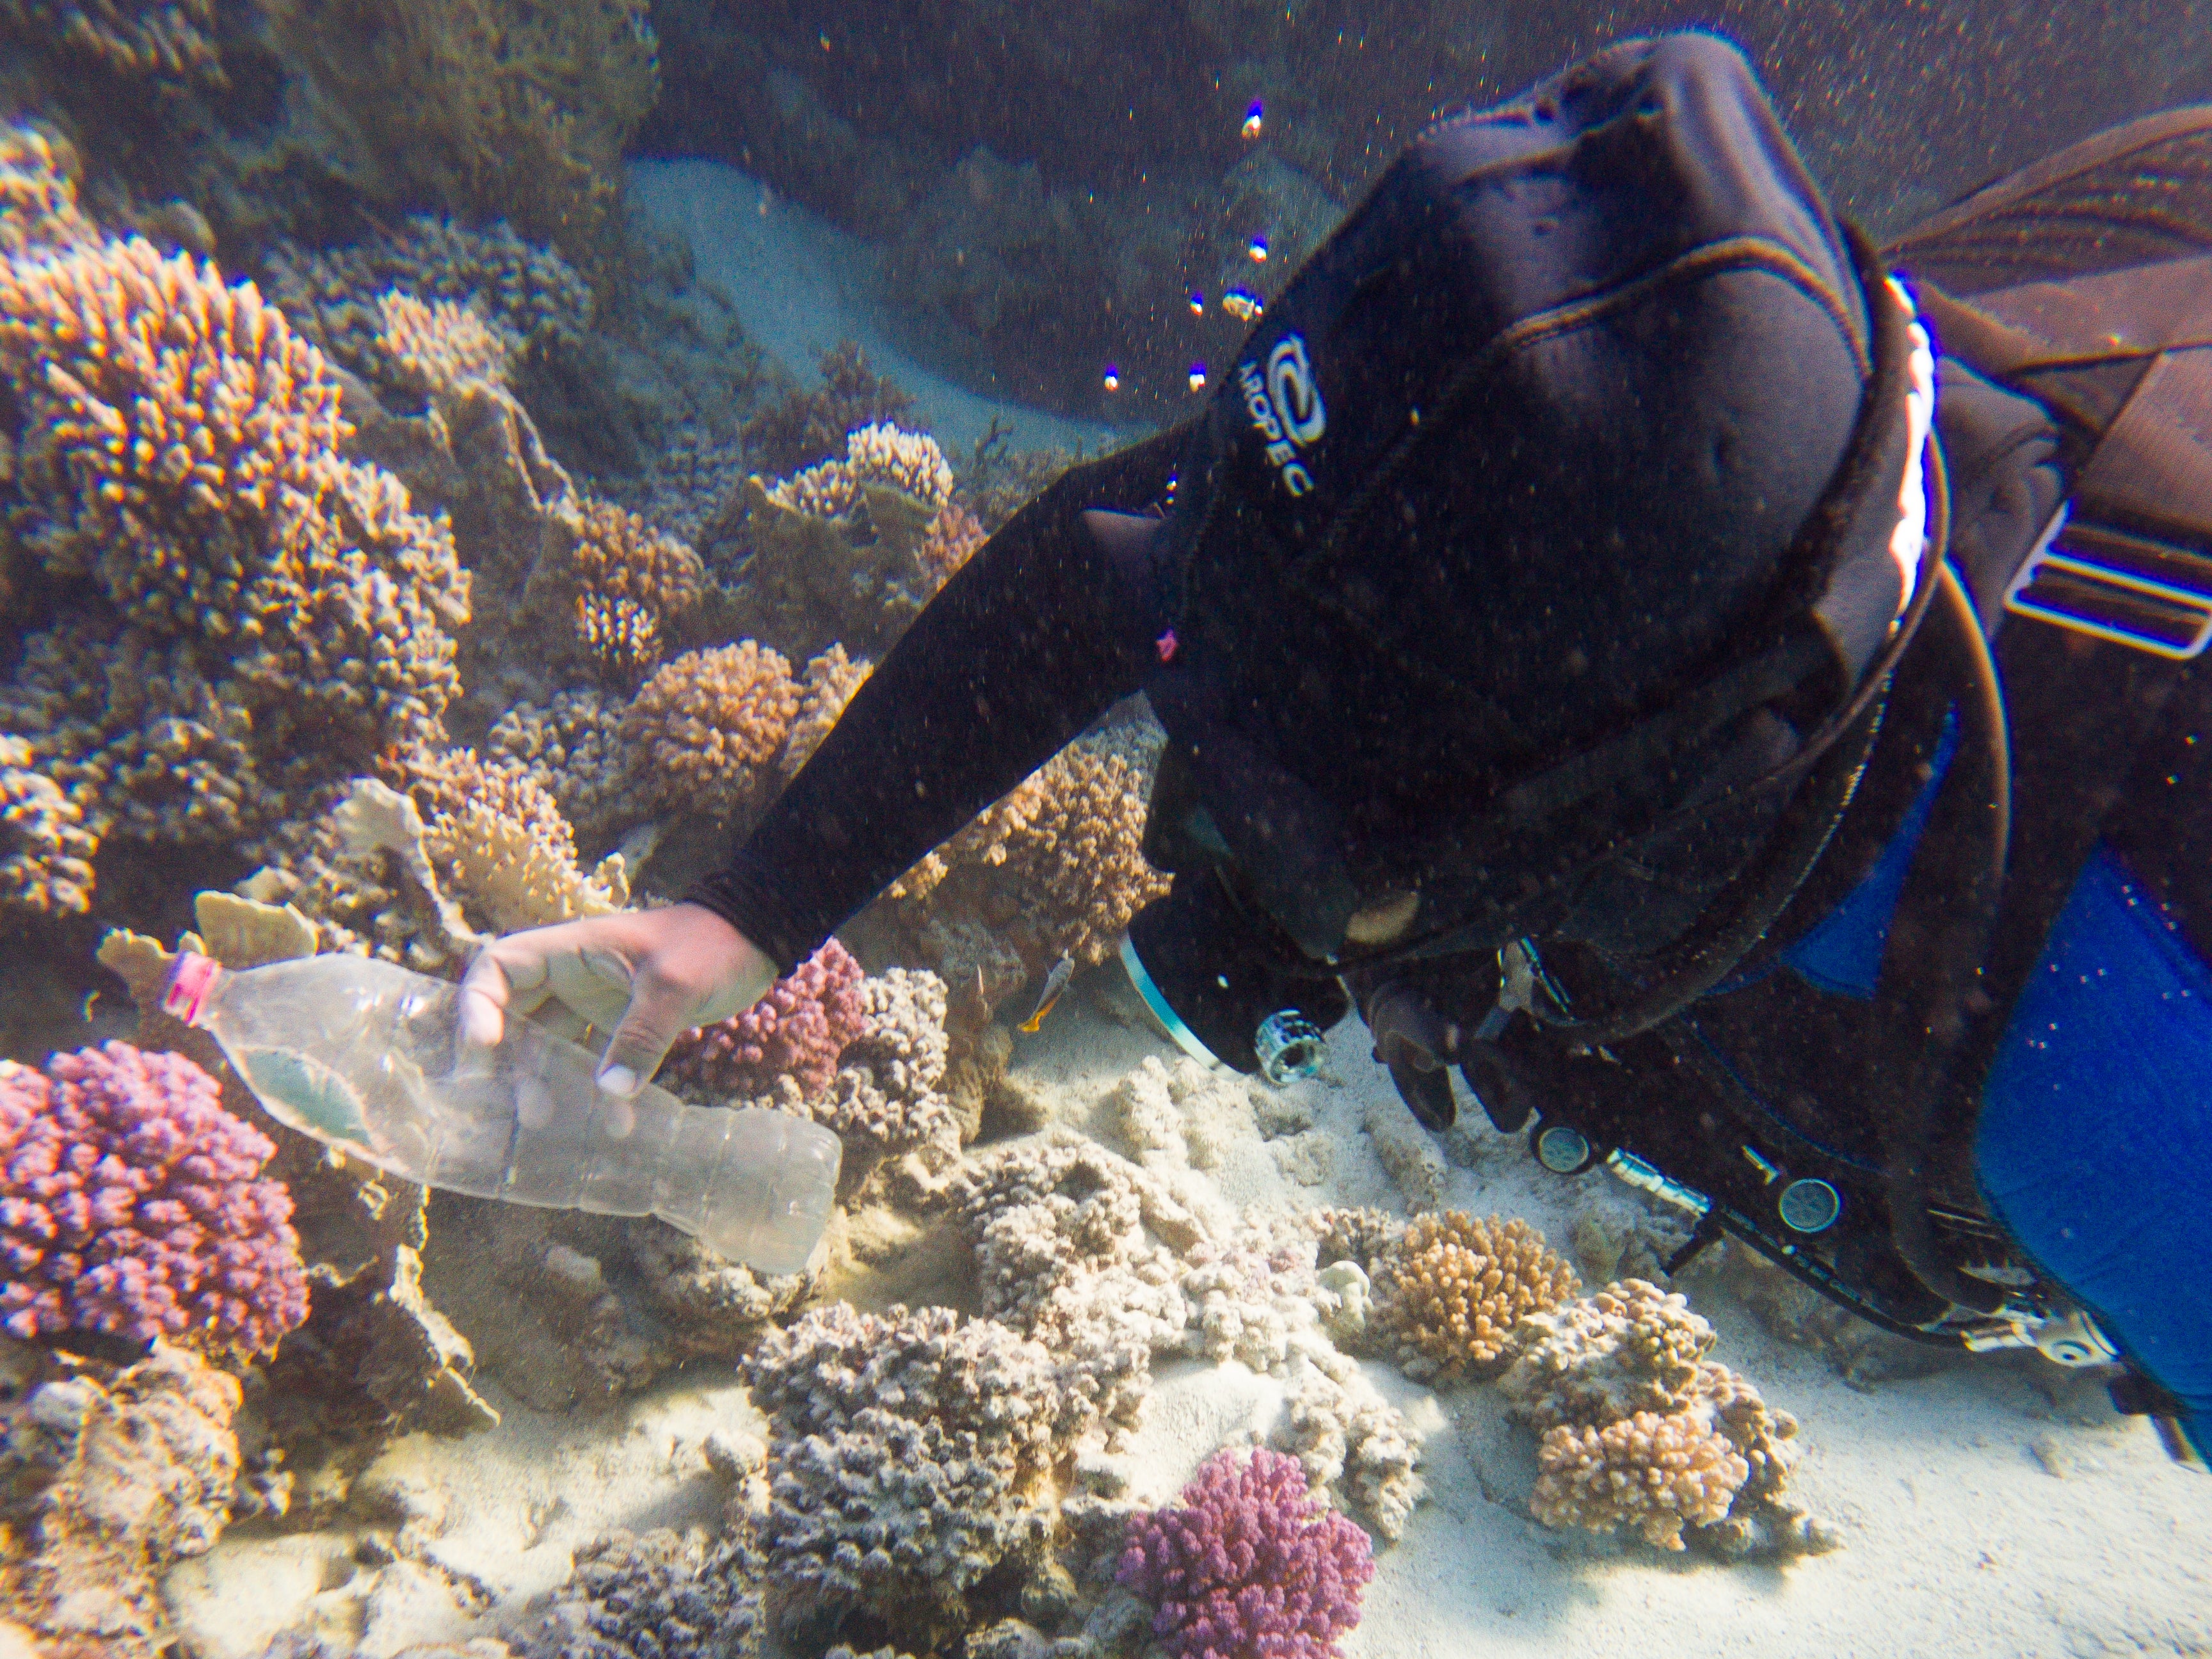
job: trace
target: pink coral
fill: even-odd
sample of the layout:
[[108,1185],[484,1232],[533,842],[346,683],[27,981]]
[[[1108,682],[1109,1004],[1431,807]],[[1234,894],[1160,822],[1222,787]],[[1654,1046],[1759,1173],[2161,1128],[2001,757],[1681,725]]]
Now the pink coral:
[[777,981],[757,1005],[725,1021],[685,1033],[672,1052],[669,1065],[672,1077],[726,1097],[750,1097],[773,1090],[779,1076],[791,1076],[810,1100],[829,1091],[844,1047],[870,1030],[860,989],[862,969],[834,938],[790,974]]
[[1373,1576],[1370,1541],[1361,1528],[1310,1495],[1303,1465],[1293,1456],[1261,1449],[1245,1462],[1232,1451],[1218,1452],[1202,1465],[1176,1508],[1132,1516],[1116,1582],[1158,1607],[1152,1631],[1173,1659],[1334,1659],[1339,1638],[1358,1625],[1364,1588]]
[[289,1195],[281,1182],[255,1179],[276,1149],[269,1139],[223,1109],[216,1081],[190,1059],[116,1042],[51,1058],[44,1073],[0,1061],[0,1319],[21,1338],[74,1328],[108,1332],[136,1341],[163,1337],[228,1353],[265,1352],[306,1317],[307,1296]]

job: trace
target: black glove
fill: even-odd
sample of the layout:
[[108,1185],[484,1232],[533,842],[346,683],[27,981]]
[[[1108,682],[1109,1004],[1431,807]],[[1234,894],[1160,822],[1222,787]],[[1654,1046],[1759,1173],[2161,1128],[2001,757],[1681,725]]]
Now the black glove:
[[1459,1058],[1461,1028],[1440,1017],[1424,990],[1403,979],[1395,978],[1352,986],[1372,1036],[1374,1059],[1387,1066],[1398,1093],[1419,1121],[1433,1132],[1442,1133],[1455,1122],[1456,1109],[1448,1067]]

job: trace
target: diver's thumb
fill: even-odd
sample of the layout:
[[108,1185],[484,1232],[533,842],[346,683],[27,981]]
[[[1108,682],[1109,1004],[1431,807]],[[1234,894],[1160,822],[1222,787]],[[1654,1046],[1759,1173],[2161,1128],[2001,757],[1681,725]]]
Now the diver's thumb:
[[672,988],[654,985],[641,978],[606,1048],[597,1078],[600,1089],[623,1099],[634,1095],[657,1071],[687,1022],[685,1000]]

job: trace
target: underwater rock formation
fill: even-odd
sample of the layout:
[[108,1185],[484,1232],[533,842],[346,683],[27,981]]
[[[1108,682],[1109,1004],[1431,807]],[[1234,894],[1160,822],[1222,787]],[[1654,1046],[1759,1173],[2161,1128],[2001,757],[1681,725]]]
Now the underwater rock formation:
[[307,1316],[307,1297],[289,1195],[280,1183],[258,1178],[276,1149],[271,1140],[223,1109],[215,1080],[187,1058],[112,1043],[51,1058],[45,1073],[0,1060],[0,1304],[8,1329],[21,1338],[76,1330],[106,1333],[137,1343],[162,1338],[224,1357],[265,1353]]
[[1264,1654],[1287,1659],[1334,1659],[1340,1638],[1358,1624],[1364,1589],[1373,1576],[1372,1548],[1364,1531],[1312,1498],[1297,1460],[1260,1448],[1246,1457],[1225,1449],[1207,1458],[1174,1507],[1132,1517],[1117,1581],[1157,1607],[1152,1633],[1172,1659],[1216,1659],[1217,1656]]
[[694,1029],[681,1035],[666,1061],[672,1082],[718,1100],[742,1099],[771,1089],[778,1077],[789,1076],[799,1085],[802,1099],[810,1100],[828,1091],[847,1045],[871,1031],[860,965],[834,937],[770,988],[755,1005],[712,1026]]
[[1784,1497],[1796,1419],[1769,1409],[1748,1380],[1706,1358],[1717,1339],[1710,1323],[1689,1310],[1683,1297],[1633,1279],[1522,1320],[1512,1334],[1511,1364],[1498,1382],[1515,1415],[1542,1437],[1533,1509],[1545,1524],[1605,1531],[1626,1526],[1664,1549],[1682,1549],[1686,1541],[1724,1558],[1812,1553],[1834,1546],[1833,1530]]
[[1579,1291],[1580,1282],[1565,1260],[1547,1248],[1542,1235],[1523,1221],[1494,1217],[1480,1221],[1461,1211],[1417,1217],[1376,1267],[1376,1332],[1390,1340],[1401,1368],[1417,1379],[1446,1384],[1498,1365],[1522,1316],[1551,1310]]
[[770,1581],[788,1597],[781,1616],[796,1626],[865,1611],[910,1640],[931,1644],[972,1622],[967,1593],[1007,1560],[1041,1559],[1054,1527],[1052,1469],[1071,1446],[1086,1416],[1050,1351],[990,1318],[964,1319],[953,1310],[892,1308],[879,1316],[839,1304],[809,1312],[788,1328],[768,1333],[739,1367],[757,1406],[769,1415],[769,1510],[760,1534]]
[[241,1395],[238,1382],[191,1353],[160,1346],[151,1357],[115,1374],[46,1364],[44,1376],[32,1375],[5,1412],[5,1443],[0,1444],[0,1614],[34,1632],[46,1659],[151,1659],[171,1650],[158,1577],[174,1561],[208,1552],[222,1534],[240,1464],[232,1424]]

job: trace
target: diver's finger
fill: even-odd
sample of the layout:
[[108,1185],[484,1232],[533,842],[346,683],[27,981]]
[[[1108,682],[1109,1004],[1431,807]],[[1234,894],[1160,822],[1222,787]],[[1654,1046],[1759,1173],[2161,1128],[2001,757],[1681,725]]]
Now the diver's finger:
[[625,1098],[634,1094],[656,1072],[678,1035],[693,1024],[690,997],[651,974],[641,975],[635,981],[629,1004],[606,1048],[598,1078],[600,1088],[610,1094]]
[[501,964],[488,947],[479,951],[461,980],[459,994],[460,1021],[465,1045],[483,1048],[496,1047],[504,1035],[504,1018],[512,995],[512,985]]

